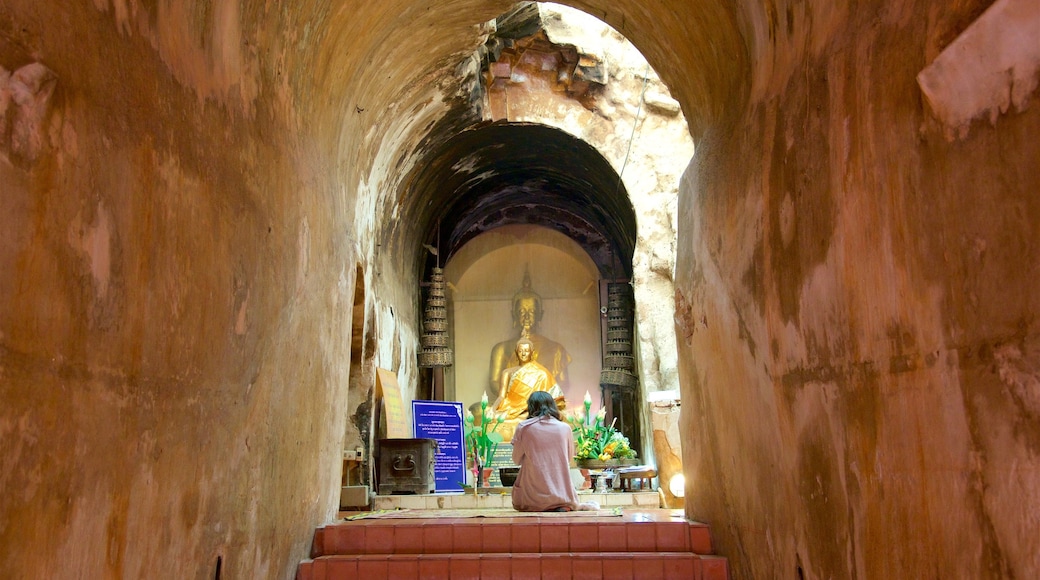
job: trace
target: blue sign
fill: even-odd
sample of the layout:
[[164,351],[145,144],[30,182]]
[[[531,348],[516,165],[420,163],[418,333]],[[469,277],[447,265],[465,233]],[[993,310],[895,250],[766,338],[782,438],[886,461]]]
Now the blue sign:
[[427,438],[437,440],[438,447],[435,457],[435,484],[437,492],[463,492],[462,484],[466,483],[466,461],[464,439],[465,435],[462,402],[427,401],[415,400],[411,403],[413,407],[413,426],[415,438]]

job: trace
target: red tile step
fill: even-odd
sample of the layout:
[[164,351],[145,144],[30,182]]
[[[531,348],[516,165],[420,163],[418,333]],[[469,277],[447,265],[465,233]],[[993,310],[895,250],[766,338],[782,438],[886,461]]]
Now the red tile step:
[[411,578],[688,578],[696,580],[728,580],[728,567],[725,559],[714,555],[708,525],[686,520],[671,510],[626,511],[622,517],[559,517],[377,519],[346,521],[326,526],[316,531],[310,560],[303,561],[298,569],[297,580]]
[[550,579],[687,580],[728,580],[728,569],[724,558],[677,552],[650,552],[628,553],[588,552],[582,553],[509,554],[505,553],[470,554],[418,554],[327,556],[302,562],[298,569],[296,580],[466,579]]
[[709,555],[713,553],[710,531],[706,524],[684,520],[668,521],[625,521],[619,518],[579,517],[571,519],[524,517],[520,518],[465,518],[377,520],[361,520],[332,524],[316,530],[311,556],[316,557],[328,555],[477,553],[602,552],[690,551],[696,554]]

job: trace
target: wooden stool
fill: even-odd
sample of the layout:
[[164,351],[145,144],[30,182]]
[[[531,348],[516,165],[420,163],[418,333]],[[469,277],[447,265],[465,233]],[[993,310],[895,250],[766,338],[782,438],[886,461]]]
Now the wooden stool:
[[[655,469],[647,468],[647,469],[636,471],[623,472],[619,474],[619,486],[622,491],[640,491],[646,489],[652,490],[652,480],[657,474]],[[634,483],[638,485],[637,488],[633,486]]]

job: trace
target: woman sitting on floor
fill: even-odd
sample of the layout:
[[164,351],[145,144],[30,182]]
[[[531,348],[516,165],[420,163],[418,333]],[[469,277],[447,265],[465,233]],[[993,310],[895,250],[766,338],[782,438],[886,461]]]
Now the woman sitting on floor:
[[544,390],[531,393],[527,403],[528,418],[519,423],[512,439],[512,461],[521,468],[512,490],[512,501],[514,509],[521,511],[571,511],[577,509],[590,510],[599,509],[595,502],[579,504],[570,473],[570,459],[574,454],[574,442],[570,427],[560,419],[560,414],[552,395]]

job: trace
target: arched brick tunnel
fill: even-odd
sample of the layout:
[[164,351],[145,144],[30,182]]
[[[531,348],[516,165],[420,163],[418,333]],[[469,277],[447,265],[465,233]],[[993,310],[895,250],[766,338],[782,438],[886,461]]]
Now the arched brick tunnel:
[[[454,244],[524,203],[551,204],[596,254],[597,235],[635,245],[623,194],[589,177],[610,175],[582,146],[534,127],[478,123],[471,100],[472,56],[510,3],[482,1],[328,3],[227,0],[181,2],[8,0],[0,11],[0,455],[0,577],[213,577],[289,577],[308,548],[312,529],[335,516],[352,347],[388,367],[414,369],[418,284],[433,223],[451,214]],[[1038,577],[1040,432],[1038,303],[1040,110],[1035,106],[1037,69],[1036,34],[1037,9],[1024,0],[866,2],[646,2],[618,0],[571,3],[615,27],[640,49],[682,107],[697,147],[679,191],[674,283],[688,515],[711,522],[718,549],[741,578]],[[548,161],[538,175],[572,187],[556,197],[535,189],[472,189],[473,198],[449,199],[430,160],[449,168],[463,150],[526,140],[570,151],[586,171],[570,174]],[[957,91],[957,75],[987,80]],[[571,193],[597,191],[579,208]],[[492,212],[469,211],[486,201]]]

